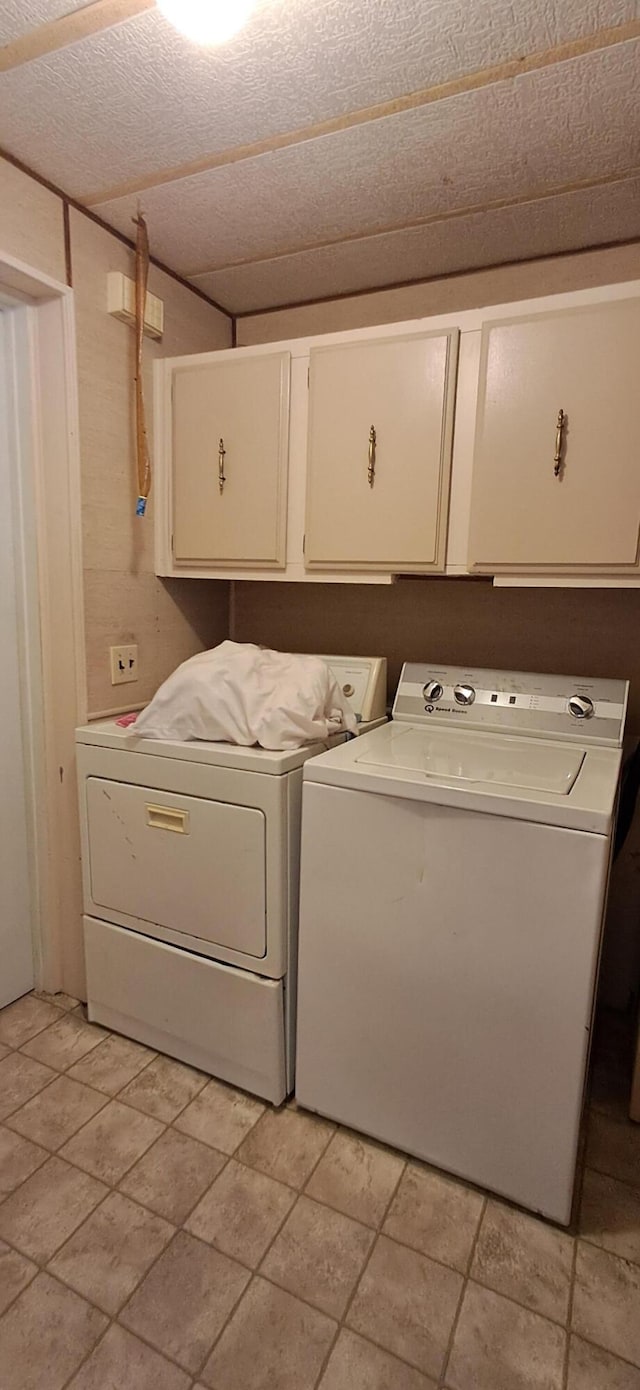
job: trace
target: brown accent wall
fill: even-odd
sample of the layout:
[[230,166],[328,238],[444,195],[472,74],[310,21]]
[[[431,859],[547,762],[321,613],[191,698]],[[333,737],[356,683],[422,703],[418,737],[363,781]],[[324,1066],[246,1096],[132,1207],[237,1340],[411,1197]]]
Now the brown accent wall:
[[640,590],[495,588],[488,579],[400,579],[391,586],[288,584],[236,582],[233,605],[232,636],[237,641],[251,641],[286,650],[386,656],[389,663],[389,693],[395,689],[403,660],[474,665],[511,669],[631,678],[632,686],[628,728],[640,734]]

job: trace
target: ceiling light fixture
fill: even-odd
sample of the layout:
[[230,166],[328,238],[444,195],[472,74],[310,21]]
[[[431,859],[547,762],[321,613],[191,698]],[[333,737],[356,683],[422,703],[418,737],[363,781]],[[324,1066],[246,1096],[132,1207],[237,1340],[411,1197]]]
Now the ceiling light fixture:
[[193,42],[204,45],[214,45],[224,43],[235,35],[244,26],[255,6],[257,0],[156,0],[157,7],[163,15],[180,33]]

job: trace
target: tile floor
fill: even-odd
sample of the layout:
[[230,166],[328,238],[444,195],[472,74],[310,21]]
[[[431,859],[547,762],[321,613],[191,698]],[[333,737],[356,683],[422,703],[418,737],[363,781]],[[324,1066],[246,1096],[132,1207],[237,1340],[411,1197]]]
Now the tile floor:
[[574,1231],[566,1233],[442,1174],[290,1106],[278,1110],[88,1022],[76,1000],[29,995],[0,1012],[0,1387],[7,1390],[368,1390],[640,1390],[640,1130],[624,1118],[624,1033],[617,1027],[602,1033],[596,1051],[579,1214]]

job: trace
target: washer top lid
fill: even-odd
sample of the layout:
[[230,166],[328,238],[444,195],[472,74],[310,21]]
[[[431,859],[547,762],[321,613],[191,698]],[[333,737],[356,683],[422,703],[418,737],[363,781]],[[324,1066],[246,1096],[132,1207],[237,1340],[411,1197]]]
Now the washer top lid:
[[406,727],[399,724],[388,726],[388,738],[371,744],[355,758],[356,763],[365,767],[413,771],[429,778],[485,784],[566,795],[571,791],[586,756],[584,749],[514,738],[509,739],[467,732],[461,738],[456,730]]
[[[351,791],[432,804],[601,834],[611,833],[622,757],[620,748],[575,745],[537,738],[514,738],[438,724],[411,727],[394,720],[306,762],[303,771],[305,784],[316,783]],[[367,806],[354,800],[353,815],[367,812]]]
[[576,743],[583,745],[618,748],[622,745],[628,693],[628,681],[568,676],[406,663],[403,667],[393,706],[393,719],[419,725],[449,726],[463,732],[473,730]]

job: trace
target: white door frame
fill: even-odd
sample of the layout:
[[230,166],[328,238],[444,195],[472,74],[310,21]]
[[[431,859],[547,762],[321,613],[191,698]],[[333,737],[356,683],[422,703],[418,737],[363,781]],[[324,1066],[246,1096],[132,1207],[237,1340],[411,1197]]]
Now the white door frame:
[[[19,525],[20,498],[16,465],[13,377],[14,367],[9,331],[11,317],[9,311],[0,313],[0,489],[2,496],[0,522],[0,626],[2,630],[2,670],[0,674],[0,745],[2,749],[2,786],[0,806],[0,898],[2,902],[0,926],[0,1008],[34,986],[34,965],[31,927],[34,916],[33,873],[26,791],[25,763],[28,752],[24,729],[25,681],[21,532]],[[7,307],[0,300],[0,309]]]
[[80,854],[75,769],[74,729],[86,719],[86,684],[82,584],[80,472],[74,303],[71,289],[0,251],[0,297],[5,308],[12,370],[9,381],[13,459],[16,482],[16,579],[20,627],[30,865],[33,890],[33,950],[36,987],[83,995],[83,968],[79,949],[81,912]]

